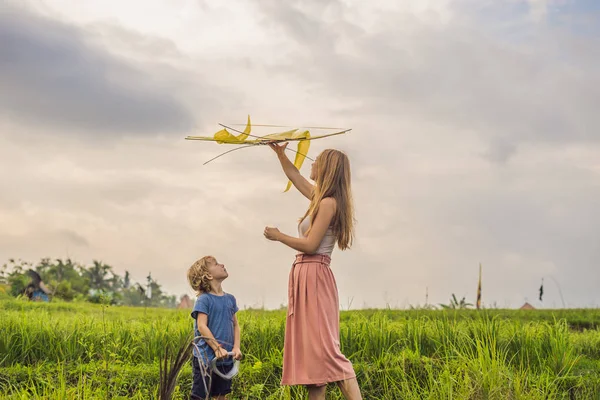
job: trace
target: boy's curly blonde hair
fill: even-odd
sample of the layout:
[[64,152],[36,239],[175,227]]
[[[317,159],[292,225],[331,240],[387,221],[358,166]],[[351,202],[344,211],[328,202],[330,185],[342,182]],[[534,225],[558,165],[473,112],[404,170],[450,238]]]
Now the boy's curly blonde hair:
[[207,275],[209,275],[208,268],[208,263],[212,260],[213,262],[217,260],[212,256],[205,256],[195,262],[188,270],[188,280],[192,288],[198,296],[202,293],[207,293],[211,291],[210,282]]

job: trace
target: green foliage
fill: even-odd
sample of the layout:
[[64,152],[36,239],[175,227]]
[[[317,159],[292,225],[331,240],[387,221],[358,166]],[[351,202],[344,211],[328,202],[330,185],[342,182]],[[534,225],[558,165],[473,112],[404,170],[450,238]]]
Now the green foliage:
[[72,288],[71,282],[66,280],[60,282],[56,285],[56,289],[54,293],[54,296],[61,299],[68,301],[70,301],[74,299],[74,297],[78,294]]
[[[511,310],[380,310],[346,311],[341,313],[341,348],[354,364],[365,399],[591,399],[600,396],[600,330],[581,328],[583,323],[594,326],[600,321],[600,310],[537,310],[530,312]],[[33,303],[16,300],[0,301],[0,391],[9,399],[77,399],[116,398],[129,399],[157,398],[160,387],[170,392],[173,399],[187,399],[191,386],[191,367],[188,360],[182,365],[176,386],[160,385],[161,362],[165,362],[165,351],[168,347],[175,363],[178,349],[188,341],[193,326],[188,310],[110,306],[108,298],[99,304],[79,303]],[[234,380],[232,399],[305,399],[307,394],[303,387],[280,387],[285,319],[285,311],[244,310],[239,313],[244,357],[239,375]],[[341,393],[332,384],[328,399],[342,399]],[[173,371],[173,365],[163,371]]]
[[17,297],[23,295],[24,291],[30,280],[26,275],[22,274],[10,274],[8,278],[8,282],[10,286],[10,295]]

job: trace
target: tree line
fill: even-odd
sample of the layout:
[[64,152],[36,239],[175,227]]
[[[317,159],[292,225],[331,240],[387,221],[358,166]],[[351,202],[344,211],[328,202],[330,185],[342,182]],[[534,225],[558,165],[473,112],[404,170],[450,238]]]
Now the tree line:
[[0,285],[8,286],[8,292],[13,296],[17,297],[22,296],[31,279],[27,271],[32,270],[38,273],[46,285],[51,291],[51,298],[60,299],[66,301],[86,301],[95,303],[106,302],[118,305],[160,307],[166,307],[173,308],[177,306],[177,297],[163,292],[160,284],[149,275],[143,284],[132,280],[129,271],[125,271],[124,277],[114,272],[112,266],[100,261],[94,260],[91,265],[85,265],[69,259],[57,259],[43,258],[35,265],[27,261],[11,259],[0,267]]

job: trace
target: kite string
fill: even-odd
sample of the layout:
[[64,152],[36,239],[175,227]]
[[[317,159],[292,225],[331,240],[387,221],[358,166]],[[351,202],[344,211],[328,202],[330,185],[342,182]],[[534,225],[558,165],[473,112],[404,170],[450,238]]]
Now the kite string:
[[239,147],[232,149],[229,150],[220,154],[202,164],[205,165],[214,160],[222,156],[232,152],[238,150],[249,147],[251,147],[254,145],[248,145],[240,147]]
[[[252,124],[252,126],[259,127],[268,127],[287,128],[295,128],[296,126],[275,125],[267,124]],[[300,128],[310,129],[314,129],[335,130],[341,130],[345,128],[327,127],[305,126],[300,126]],[[247,124],[231,124],[229,125],[238,126],[244,126]]]

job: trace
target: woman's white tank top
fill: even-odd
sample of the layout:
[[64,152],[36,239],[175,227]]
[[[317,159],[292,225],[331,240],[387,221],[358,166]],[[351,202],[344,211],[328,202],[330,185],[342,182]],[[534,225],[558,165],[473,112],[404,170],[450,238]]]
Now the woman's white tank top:
[[[327,230],[315,254],[325,254],[331,256],[331,255],[336,243],[336,239],[333,232],[331,225]],[[299,225],[298,229],[299,237],[306,237],[305,233],[309,228],[311,216],[309,214]]]

